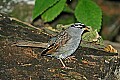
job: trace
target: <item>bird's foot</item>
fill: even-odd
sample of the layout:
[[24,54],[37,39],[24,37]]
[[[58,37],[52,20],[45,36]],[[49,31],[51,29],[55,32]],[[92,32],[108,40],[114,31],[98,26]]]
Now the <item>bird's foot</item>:
[[76,56],[71,56],[66,58],[66,62],[70,63],[68,62],[74,62],[78,60],[74,57]]
[[60,68],[67,69],[73,69],[73,68],[65,66],[64,66]]
[[72,69],[74,68],[67,67],[62,60],[63,59],[59,59],[61,62],[63,66],[63,67],[60,68],[68,69]]

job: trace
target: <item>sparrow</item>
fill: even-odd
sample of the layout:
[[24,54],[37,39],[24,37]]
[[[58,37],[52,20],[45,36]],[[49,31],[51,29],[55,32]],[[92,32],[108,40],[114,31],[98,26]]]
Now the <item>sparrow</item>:
[[83,33],[85,30],[89,30],[89,29],[85,24],[79,23],[75,23],[71,25],[66,29],[50,39],[48,43],[48,47],[41,52],[41,56],[49,56],[54,57],[60,60],[64,68],[66,68],[66,66],[63,62],[62,59],[64,59],[68,57],[75,52],[79,45],[81,41],[81,37]]

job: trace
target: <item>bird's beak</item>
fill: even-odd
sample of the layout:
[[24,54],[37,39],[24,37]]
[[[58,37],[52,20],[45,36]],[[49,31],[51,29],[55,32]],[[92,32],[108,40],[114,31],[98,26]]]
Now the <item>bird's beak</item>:
[[85,27],[86,32],[87,31],[90,31],[90,28],[89,27]]

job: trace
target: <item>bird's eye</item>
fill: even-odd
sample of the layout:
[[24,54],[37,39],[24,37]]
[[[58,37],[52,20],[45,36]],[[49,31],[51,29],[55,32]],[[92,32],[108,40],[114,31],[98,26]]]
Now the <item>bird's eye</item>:
[[81,26],[84,28],[87,26],[83,25]]

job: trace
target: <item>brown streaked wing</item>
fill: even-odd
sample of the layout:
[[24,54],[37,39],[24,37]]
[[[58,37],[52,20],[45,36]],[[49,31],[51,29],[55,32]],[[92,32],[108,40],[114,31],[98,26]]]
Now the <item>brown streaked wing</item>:
[[51,54],[55,52],[57,52],[57,51],[60,47],[65,46],[63,45],[67,43],[67,41],[72,37],[65,31],[61,32],[58,36],[55,37],[57,37],[56,41],[53,41],[55,42],[51,44],[48,48],[43,51],[42,51],[41,55],[46,55]]

